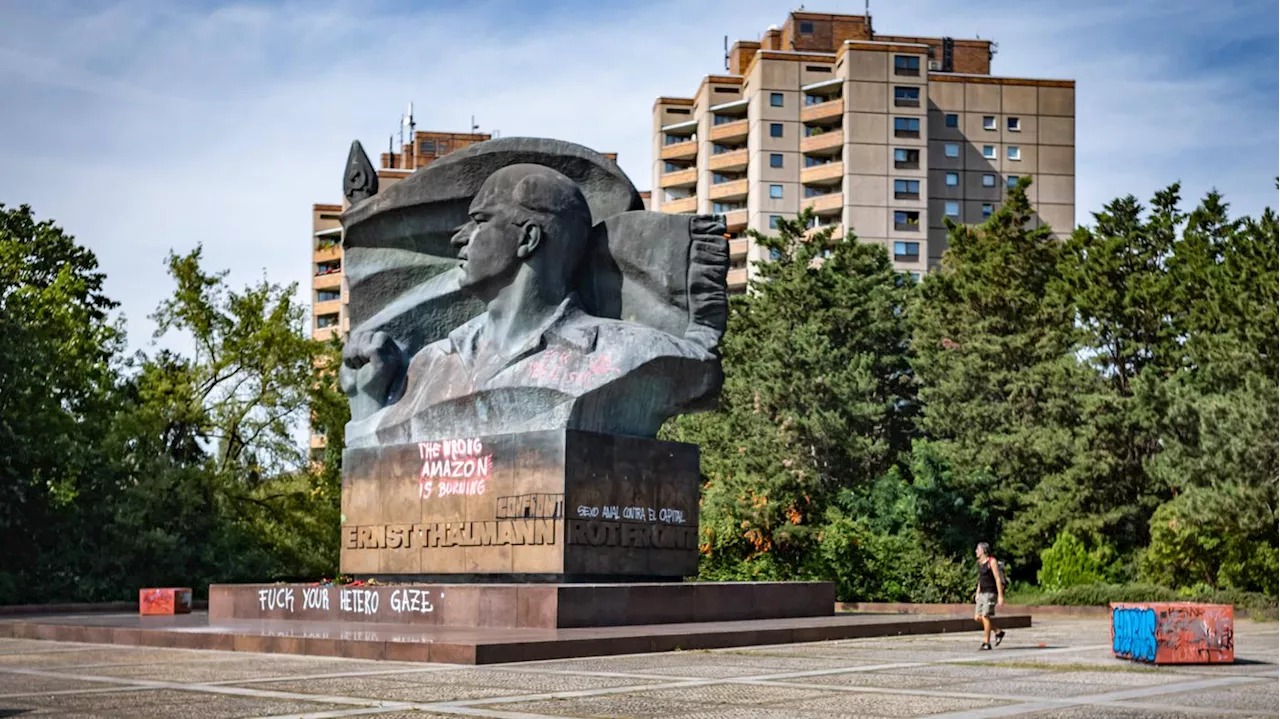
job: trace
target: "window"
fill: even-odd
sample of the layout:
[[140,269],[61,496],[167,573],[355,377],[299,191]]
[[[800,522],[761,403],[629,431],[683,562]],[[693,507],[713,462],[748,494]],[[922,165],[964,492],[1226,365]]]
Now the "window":
[[773,107],[783,107],[784,102],[783,99],[783,94],[779,92],[770,93],[770,105]]
[[436,149],[436,144],[434,140],[423,140],[420,144],[420,152],[423,154],[434,154]]
[[989,131],[993,131],[997,129],[997,125],[995,116],[983,116],[983,129]]
[[1007,156],[1010,161],[1021,161],[1021,152],[1019,146],[1007,146]]
[[921,273],[917,271],[910,271],[909,273],[912,278],[918,283],[921,279]]
[[783,123],[770,123],[770,136],[775,138],[779,138],[783,137]]
[[945,175],[945,185],[950,187],[954,187],[959,185],[959,177],[958,173],[952,172],[947,172]]
[[777,229],[783,217],[775,215],[771,215],[769,218],[769,229]]
[[673,172],[677,172],[686,169],[685,167],[676,164],[671,162],[664,162],[664,172],[670,173]]
[[1012,189],[1016,187],[1020,178],[1016,175],[1010,175],[1007,177],[1006,184],[1008,189]]
[[920,92],[919,88],[913,87],[894,87],[894,105],[900,107],[919,107],[920,103]]
[[690,136],[666,134],[664,138],[664,144],[668,145],[681,143],[694,139]]
[[958,114],[949,113],[944,116],[944,123],[946,127],[951,128],[958,128]]
[[316,302],[323,302],[336,300],[340,299],[341,295],[340,291],[336,290],[317,290],[316,297]]
[[783,168],[783,155],[778,153],[773,153],[769,155],[769,165],[773,168]]
[[944,143],[944,155],[949,158],[958,158],[960,154],[960,148],[958,143]]
[[982,185],[985,187],[996,187],[996,175],[988,173],[982,175]]
[[993,214],[994,206],[989,203],[984,203],[982,206],[982,215],[983,219],[987,219]]
[[741,178],[731,175],[727,175],[719,173],[713,173],[712,180],[713,184],[720,184],[734,181]]
[[769,187],[769,195],[771,199],[783,199],[783,186],[779,184],[771,184]]
[[804,69],[808,72],[826,73],[830,72],[830,67],[826,66],[821,66],[809,65]]
[[953,201],[946,201],[944,207],[944,213],[946,216],[959,218],[960,213],[960,207],[959,202]]
[[919,211],[894,211],[894,226],[895,230],[904,231],[919,231]]
[[715,87],[714,90],[715,93],[728,94],[736,94],[739,92],[739,88],[733,87]]
[[736,203],[725,203],[713,202],[712,207],[712,212],[718,214],[747,209],[745,203],[738,202]]
[[896,241],[894,244],[894,259],[897,261],[917,261],[919,258],[919,242]]
[[318,276],[339,273],[341,270],[341,266],[340,262],[326,262],[316,264],[316,270],[315,274]]
[[316,326],[319,328],[335,327],[338,323],[338,314],[327,314],[325,315],[320,315],[316,317]]
[[910,118],[894,117],[894,133],[896,137],[907,137],[916,138],[920,137],[920,120],[917,118]]
[[1007,127],[1009,131],[1014,132],[1020,132],[1021,128],[1020,117],[1007,117]]
[[691,115],[691,110],[687,108],[667,108],[666,111],[671,114],[686,115]]
[[743,118],[731,115],[713,114],[713,125],[717,126],[734,122],[743,119]]
[[996,150],[994,146],[990,145],[984,145],[982,152],[984,158],[989,159],[996,159]]
[[769,261],[778,261],[782,259],[782,253],[776,248],[770,248],[769,253]]
[[836,192],[835,188],[806,186],[804,189],[804,197],[809,198],[828,195]]
[[895,199],[919,199],[920,183],[918,180],[895,179],[894,184],[894,193]]
[[894,153],[894,164],[896,169],[918,169],[920,152],[915,149],[899,148],[895,148]]
[[712,148],[713,155],[717,155],[735,151],[744,148],[738,147],[734,147],[718,144],[713,144],[713,150]]
[[911,76],[919,76],[920,72],[920,61],[919,56],[894,55],[894,71],[896,75]]
[[827,101],[827,97],[820,95],[815,95],[806,93],[804,96],[804,104],[807,106],[817,105]]
[[799,21],[799,33],[804,34],[812,34],[814,31],[814,26],[812,21]]
[[804,161],[805,167],[815,167],[830,164],[833,160],[830,158],[811,156],[805,156]]

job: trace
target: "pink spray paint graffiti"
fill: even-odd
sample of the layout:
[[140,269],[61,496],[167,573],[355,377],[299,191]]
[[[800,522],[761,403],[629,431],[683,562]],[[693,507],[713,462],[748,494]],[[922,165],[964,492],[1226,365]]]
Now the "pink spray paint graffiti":
[[484,454],[485,447],[479,438],[469,438],[418,443],[420,458],[423,462],[419,477],[420,498],[427,499],[433,496],[444,497],[455,495],[473,496],[485,494],[486,482],[492,470],[492,454]]

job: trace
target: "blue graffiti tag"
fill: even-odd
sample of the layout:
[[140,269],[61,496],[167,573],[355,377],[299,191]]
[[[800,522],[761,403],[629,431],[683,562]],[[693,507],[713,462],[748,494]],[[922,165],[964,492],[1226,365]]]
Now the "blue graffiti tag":
[[1116,656],[1148,662],[1154,662],[1157,648],[1156,627],[1156,612],[1149,608],[1115,608],[1112,615],[1113,651]]

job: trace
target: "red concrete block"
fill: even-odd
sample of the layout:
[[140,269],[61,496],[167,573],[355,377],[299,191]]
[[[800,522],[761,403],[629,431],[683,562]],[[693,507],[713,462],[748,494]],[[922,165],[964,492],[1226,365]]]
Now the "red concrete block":
[[1186,603],[1111,603],[1113,656],[1154,664],[1202,664],[1234,662],[1233,605]]
[[139,590],[139,610],[141,615],[161,615],[190,614],[192,605],[192,590],[188,588],[149,588]]

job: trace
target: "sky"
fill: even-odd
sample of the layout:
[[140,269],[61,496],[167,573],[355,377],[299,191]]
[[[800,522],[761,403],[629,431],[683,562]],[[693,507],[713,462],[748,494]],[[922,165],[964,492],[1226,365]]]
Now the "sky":
[[[656,96],[691,96],[704,75],[723,72],[723,38],[754,40],[800,6],[772,0],[655,0],[648,2],[470,0],[466,3],[321,0],[282,2],[0,0],[0,204],[30,204],[38,218],[53,220],[96,253],[107,276],[106,293],[121,303],[132,349],[148,348],[154,326],[148,317],[173,288],[164,268],[165,255],[203,245],[206,269],[227,271],[234,287],[266,278],[309,290],[311,204],[340,202],[342,172],[350,140],[359,139],[376,160],[412,100],[418,129],[466,132],[473,116],[483,132],[556,138],[619,154],[619,163],[640,190],[651,187],[651,107]],[[998,42],[993,75],[1076,80],[1077,223],[1087,223],[1106,202],[1129,193],[1147,201],[1158,189],[1180,180],[1187,207],[1216,187],[1239,215],[1275,206],[1279,135],[1277,2],[1083,1],[999,3],[998,14],[955,0],[876,0],[870,4],[876,32],[992,39]],[[808,2],[808,11],[859,13],[864,3]]]

